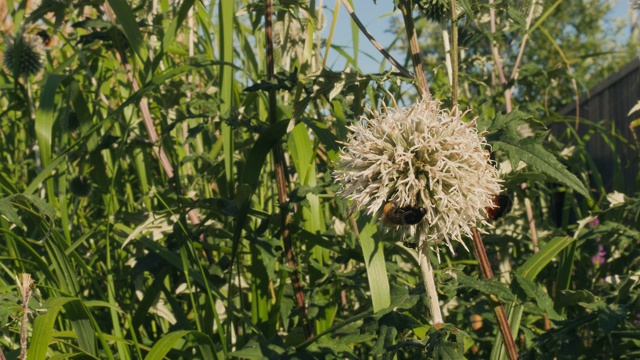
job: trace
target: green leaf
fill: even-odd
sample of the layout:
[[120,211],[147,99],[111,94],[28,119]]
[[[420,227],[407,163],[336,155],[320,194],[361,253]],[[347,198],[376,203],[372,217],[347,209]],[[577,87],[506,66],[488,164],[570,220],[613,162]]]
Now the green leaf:
[[124,33],[133,50],[143,64],[148,60],[148,52],[137,22],[133,14],[134,14],[128,2],[124,0],[107,0],[116,15],[118,21],[121,25]]
[[513,167],[515,169],[520,161],[521,161],[576,191],[591,200],[590,194],[583,183],[562,164],[559,162],[555,156],[546,150],[540,142],[541,138],[535,137],[520,138],[513,126],[508,126],[509,131],[503,132],[499,140],[492,143],[493,150],[502,150],[507,152]]
[[512,302],[516,301],[516,296],[514,295],[506,284],[502,283],[496,278],[487,280],[469,276],[465,274],[460,270],[456,270],[457,278],[460,285],[466,286],[477,290],[487,295],[494,295],[502,302]]
[[496,113],[494,120],[487,116],[478,118],[478,125],[479,129],[488,131],[491,135],[487,137],[493,140],[497,140],[495,134],[505,130],[510,126],[516,127],[518,126],[527,124],[527,120],[531,120],[531,116],[516,109],[506,114]]
[[68,76],[64,75],[59,75],[53,74],[48,76],[45,86],[40,96],[40,100],[36,116],[35,129],[40,151],[42,162],[45,167],[49,164],[52,156],[52,134],[53,126],[55,121],[56,91],[61,82]]
[[560,163],[554,155],[546,150],[542,144],[547,134],[522,138],[518,130],[518,126],[527,126],[531,120],[531,116],[516,110],[506,114],[497,114],[495,119],[491,120],[479,118],[478,123],[479,129],[486,129],[490,134],[486,137],[492,146],[492,151],[502,150],[508,153],[513,168],[515,169],[519,163],[521,161],[532,167],[536,170],[567,186],[581,194],[587,198],[591,199],[589,192],[581,181],[562,164]]
[[617,326],[625,321],[627,312],[627,309],[616,304],[607,304],[603,302],[599,303],[598,319],[599,324],[598,333],[598,339],[609,335]]
[[540,250],[529,258],[517,271],[518,275],[522,276],[528,280],[534,280],[541,270],[545,267],[564,249],[575,241],[575,239],[568,236],[564,237],[558,237],[554,238],[549,242],[540,248]]
[[323,122],[319,121],[314,121],[309,119],[304,121],[308,126],[318,138],[321,144],[323,144],[327,149],[327,150],[336,152],[339,151],[339,147],[337,141],[336,135],[329,129],[328,125]]
[[255,190],[267,156],[276,144],[285,135],[288,124],[288,121],[279,121],[272,125],[263,133],[260,136],[254,144],[248,157],[246,163],[240,176],[239,184],[248,184],[252,192]]
[[[428,340],[426,344],[426,351],[433,359],[454,360],[460,360],[464,359],[464,337],[470,337],[465,332],[461,331],[451,324],[442,324],[444,325],[437,330],[434,326],[427,332]],[[456,341],[451,341],[452,337]]]
[[11,196],[0,199],[0,215],[4,216],[9,222],[18,226],[19,227],[24,227],[24,223],[21,221],[20,217],[15,209],[14,205],[12,204],[12,200],[15,196]]
[[164,36],[162,40],[162,46],[163,52],[166,52],[169,47],[175,39],[177,33],[181,27],[182,24],[188,15],[189,11],[195,2],[195,0],[184,0],[180,6],[170,25],[166,28]]
[[509,17],[510,18],[516,22],[519,26],[524,28],[526,24],[526,21],[524,15],[520,11],[516,9],[512,6],[507,7],[507,13]]
[[24,226],[16,210],[16,202],[23,201],[32,205],[35,206],[38,211],[52,221],[55,219],[55,211],[53,207],[48,204],[42,199],[34,195],[24,194],[14,194],[1,199],[0,200],[0,215],[5,216],[9,221],[18,226],[22,227]]
[[592,293],[586,290],[574,290],[576,291],[568,290],[562,290],[558,298],[558,306],[562,308],[581,303],[592,303],[596,301],[597,297]]
[[[233,69],[230,64],[234,64],[234,15],[235,1],[219,1],[217,39],[219,56],[222,62],[218,71],[220,79],[220,88],[218,93],[220,106],[220,112],[223,116],[227,116],[232,108],[233,104],[234,88]],[[235,165],[234,161],[235,141],[231,127],[224,122],[221,127],[222,131],[223,146],[225,169],[225,179],[228,184],[232,184],[235,179]],[[232,198],[233,190],[228,190],[227,196]]]
[[155,343],[145,358],[145,360],[163,360],[170,350],[179,345],[183,344],[184,340],[183,338],[189,337],[194,340],[200,350],[202,358],[209,360],[218,358],[213,344],[208,336],[202,332],[182,330],[183,331],[176,331],[168,334]]
[[254,338],[252,339],[241,349],[231,353],[229,355],[234,357],[246,359],[272,359],[279,358],[285,352],[283,348],[276,344],[270,344],[265,341],[260,341]]
[[389,282],[387,273],[383,246],[380,241],[375,241],[373,236],[377,230],[377,221],[372,219],[366,223],[360,232],[359,238],[367,270],[367,275],[371,293],[371,299],[373,306],[374,312],[387,308],[391,303]]
[[97,326],[91,314],[81,300],[76,298],[64,297],[53,297],[47,301],[45,305],[47,312],[37,317],[34,322],[33,329],[33,333],[28,353],[27,360],[33,360],[46,359],[48,351],[49,345],[52,341],[55,332],[54,327],[57,321],[58,315],[63,308],[65,311],[64,318],[70,321],[78,340],[78,344],[81,350],[97,358],[97,353],[96,340],[99,339],[104,346],[106,343],[104,337],[100,332],[96,338]]
[[548,315],[550,320],[560,320],[565,317],[559,315],[554,309],[554,303],[550,296],[545,292],[541,286],[533,281],[526,278],[516,273],[515,278],[516,276],[517,283],[530,299],[534,299],[538,307]]

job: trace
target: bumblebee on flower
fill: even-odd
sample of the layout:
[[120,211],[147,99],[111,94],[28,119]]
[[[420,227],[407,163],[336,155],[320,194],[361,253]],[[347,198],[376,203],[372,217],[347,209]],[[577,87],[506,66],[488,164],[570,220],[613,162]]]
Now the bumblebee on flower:
[[440,109],[439,102],[433,99],[423,99],[410,107],[387,109],[381,114],[374,114],[369,118],[364,118],[349,127],[351,132],[343,149],[341,159],[335,174],[337,179],[344,184],[340,195],[352,201],[355,209],[364,207],[369,215],[381,214],[385,216],[393,209],[393,215],[410,217],[412,223],[391,223],[391,225],[410,225],[408,231],[415,236],[421,247],[445,244],[452,250],[452,241],[462,242],[462,236],[471,236],[471,229],[478,221],[485,223],[487,215],[486,208],[492,206],[493,197],[501,192],[501,181],[494,166],[488,158],[486,141],[478,132],[473,121],[465,123],[460,118]]

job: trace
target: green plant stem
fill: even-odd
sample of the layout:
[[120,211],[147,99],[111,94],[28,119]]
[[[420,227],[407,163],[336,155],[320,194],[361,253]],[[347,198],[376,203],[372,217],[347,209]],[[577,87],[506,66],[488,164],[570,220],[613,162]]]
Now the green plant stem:
[[339,0],[335,0],[334,7],[334,15],[329,30],[329,34],[326,41],[326,46],[324,56],[323,55],[322,67],[325,68],[330,50],[337,23],[339,12]]
[[414,78],[414,75],[408,70],[404,67],[376,41],[374,37],[368,32],[366,28],[359,19],[356,15],[353,9],[346,0],[342,0],[342,4],[349,13],[355,23],[362,32],[377,50],[394,66],[405,76],[410,78]]
[[456,0],[451,0],[451,17],[452,21],[451,25],[452,29],[451,50],[452,74],[452,89],[451,93],[452,107],[452,111],[454,111],[454,116],[457,115],[457,110],[458,81],[458,61],[457,57],[458,51],[458,34],[457,21]]
[[[492,39],[491,42],[492,53],[497,71],[499,76],[500,84],[504,86],[507,82],[497,46],[496,41]],[[496,32],[495,7],[493,6],[494,0],[489,0],[490,7],[489,11],[490,15],[490,28],[491,34],[495,34]],[[505,89],[504,94],[505,98],[505,102],[506,112],[510,113],[512,109],[511,96],[511,89]]]
[[31,296],[32,292],[31,285],[33,284],[33,280],[31,279],[31,275],[26,273],[22,273],[22,281],[18,283],[18,287],[20,291],[22,299],[22,315],[20,335],[20,360],[25,360],[27,356],[27,338],[29,319],[29,303]]
[[444,323],[439,303],[439,298],[435,284],[433,268],[430,262],[429,255],[429,246],[425,240],[423,245],[420,249],[418,256],[424,284],[433,323],[433,326]]
[[428,83],[424,71],[420,55],[420,51],[412,13],[412,5],[410,0],[404,0],[399,2],[398,6],[402,13],[405,25],[405,29],[407,36],[410,40],[411,57],[414,68],[416,83],[418,94],[421,98],[427,98],[431,96],[428,87]]
[[[518,358],[517,350],[511,331],[504,307],[496,297],[492,295],[489,299],[498,322],[499,326],[504,342],[510,360],[517,360]],[[479,232],[475,226],[471,229],[473,234],[472,238],[476,257],[484,277],[487,279],[493,278],[493,273]]]
[[[281,143],[277,142],[273,149],[273,155],[275,167],[276,181],[281,219],[282,235],[283,243],[285,250],[285,256],[287,263],[293,270],[290,274],[290,278],[293,288],[296,302],[300,315],[305,336],[307,340],[313,338],[313,333],[311,325],[308,318],[303,288],[300,280],[295,253],[292,244],[290,227],[291,217],[289,213],[288,184],[287,180],[286,167]],[[272,0],[265,1],[265,22],[267,77],[267,81],[275,81],[275,64],[273,52],[273,26],[272,22],[273,14],[273,5]],[[270,88],[268,95],[269,104],[268,109],[270,124],[274,124],[278,121],[277,116],[277,106],[276,89]]]

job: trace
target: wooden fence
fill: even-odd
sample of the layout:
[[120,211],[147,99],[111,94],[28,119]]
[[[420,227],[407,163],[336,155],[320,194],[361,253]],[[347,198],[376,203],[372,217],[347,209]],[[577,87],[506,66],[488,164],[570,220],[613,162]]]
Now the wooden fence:
[[[583,96],[579,102],[579,118],[601,123],[607,129],[615,128],[621,134],[620,138],[609,139],[600,132],[596,131],[592,135],[587,143],[587,150],[593,159],[602,177],[603,182],[607,191],[616,190],[631,195],[640,192],[640,178],[638,173],[640,158],[637,146],[632,149],[623,143],[637,143],[634,135],[640,137],[640,129],[630,129],[629,124],[635,119],[640,118],[640,111],[628,116],[629,111],[640,101],[640,59],[636,59],[624,67],[618,72],[610,76]],[[576,114],[576,102],[558,111],[562,115],[575,118]],[[579,125],[578,133],[583,136],[594,129],[584,125]],[[555,133],[565,129],[553,129]]]

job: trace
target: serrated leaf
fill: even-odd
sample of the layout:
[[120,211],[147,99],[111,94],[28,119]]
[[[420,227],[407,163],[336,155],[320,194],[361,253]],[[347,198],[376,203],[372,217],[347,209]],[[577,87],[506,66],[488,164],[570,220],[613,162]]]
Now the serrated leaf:
[[242,349],[236,351],[229,354],[232,357],[242,358],[249,359],[264,359],[279,358],[285,351],[283,348],[277,345],[259,341],[255,339],[251,339]]
[[516,297],[507,286],[506,284],[500,282],[495,278],[488,280],[469,276],[460,271],[456,271],[457,278],[460,285],[466,286],[477,290],[487,295],[494,295],[502,302],[512,302],[516,301]]
[[25,227],[20,218],[18,214],[14,208],[11,202],[14,196],[9,196],[11,197],[6,197],[0,200],[0,215],[6,218],[10,222],[20,227]]
[[620,324],[626,319],[627,308],[621,307],[617,304],[613,304],[609,305],[602,302],[598,312],[598,323],[599,321],[598,336],[600,338],[606,336]]
[[[465,0],[461,0],[457,2],[461,8],[464,11],[459,15],[468,14],[470,15],[476,13],[477,10],[478,12],[478,5],[477,1]],[[468,17],[471,18],[471,16]]]
[[517,283],[530,299],[534,299],[538,307],[548,315],[551,320],[559,320],[564,319],[554,309],[554,302],[538,283],[537,284],[533,281],[526,278],[516,273],[516,277]]
[[507,10],[507,13],[510,18],[516,22],[519,26],[524,27],[526,23],[526,21],[524,15],[518,10],[510,6],[509,6]]
[[570,290],[563,290],[560,294],[558,302],[560,307],[566,307],[580,303],[592,303],[596,300],[596,296],[590,292],[586,290],[578,290],[574,291]]
[[386,353],[386,348],[391,345],[392,345],[398,332],[397,328],[391,326],[385,325],[381,325],[378,331],[378,337],[376,342],[372,349],[371,353],[375,355],[380,355]]
[[536,137],[520,138],[513,127],[509,126],[510,131],[504,132],[500,139],[492,143],[493,150],[502,150],[508,152],[511,161],[514,167],[521,161],[581,194],[587,198],[591,199],[590,195],[583,183],[562,164],[559,162],[555,156],[546,150]]
[[55,210],[42,199],[34,195],[26,194],[14,194],[1,199],[0,200],[0,216],[4,216],[10,222],[20,227],[24,226],[17,211],[16,211],[14,203],[21,200],[30,204],[36,208],[42,214],[46,217],[51,220],[55,218]]
[[[450,324],[444,324],[444,326],[437,330],[433,327],[428,333],[428,340],[426,346],[426,351],[428,358],[448,360],[459,360],[464,359],[464,337],[459,335],[467,335],[456,329]],[[451,335],[455,334],[455,342],[450,341]]]
[[488,131],[490,135],[486,137],[490,140],[495,138],[495,134],[504,129],[510,125],[515,127],[526,124],[526,120],[532,117],[516,109],[506,114],[499,113],[495,115],[495,119],[491,119],[491,114],[486,114],[478,119],[478,129]]

